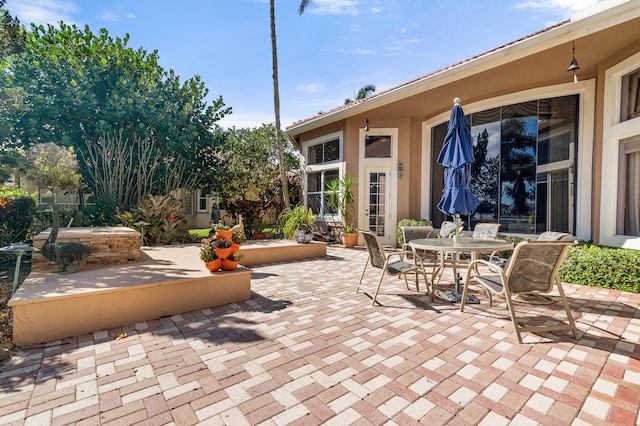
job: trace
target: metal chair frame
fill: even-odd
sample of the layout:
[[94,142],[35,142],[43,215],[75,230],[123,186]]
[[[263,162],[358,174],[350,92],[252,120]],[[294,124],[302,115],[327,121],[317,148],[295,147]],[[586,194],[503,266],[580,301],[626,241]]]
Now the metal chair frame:
[[[418,254],[408,250],[397,251],[389,253],[385,251],[377,236],[370,231],[358,230],[362,236],[369,255],[355,292],[358,293],[361,284],[367,270],[368,266],[381,269],[381,273],[372,303],[375,307],[376,300],[385,275],[403,277],[407,289],[411,291],[406,275],[410,273],[415,274],[416,286],[416,292],[420,292],[419,285],[419,274],[423,275],[426,285],[426,289],[432,303],[434,299],[433,292],[433,281],[429,290],[429,284],[422,259]],[[412,261],[404,260],[407,256],[412,256]]]

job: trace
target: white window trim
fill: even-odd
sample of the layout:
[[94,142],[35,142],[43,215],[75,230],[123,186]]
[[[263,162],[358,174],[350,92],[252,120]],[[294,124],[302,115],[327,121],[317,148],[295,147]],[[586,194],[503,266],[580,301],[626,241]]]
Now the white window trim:
[[[203,193],[201,189],[197,189],[195,203],[196,201],[196,212],[199,213],[208,212],[208,206],[209,204],[207,195]],[[201,198],[205,198],[206,200],[206,208],[201,210],[200,206],[200,202]]]
[[[363,206],[367,205],[365,198],[368,194],[368,190],[364,187],[367,180],[365,174],[368,167],[382,167],[390,169],[389,178],[390,204],[388,207],[389,211],[388,224],[397,224],[397,208],[398,200],[397,195],[398,191],[397,187],[398,183],[397,173],[398,167],[398,157],[399,133],[398,128],[370,128],[367,133],[362,127],[359,131],[359,171],[358,182],[359,190],[358,205]],[[366,148],[365,139],[367,135],[370,136],[391,136],[391,157],[369,158],[365,158],[365,152]],[[366,224],[367,220],[364,209],[360,207],[358,217],[358,224]],[[394,230],[395,226],[391,226],[388,230],[391,245],[397,242],[396,232]],[[368,224],[363,226],[368,229]]]
[[[338,169],[340,179],[344,176],[346,169],[344,159],[344,153],[343,132],[339,131],[328,134],[306,141],[301,144],[301,150],[302,154],[301,161],[301,167],[304,172],[302,183],[304,205],[308,205],[308,192],[306,175],[311,172],[312,173],[330,170]],[[306,165],[306,160],[308,157],[308,152],[310,147],[330,141],[338,139],[339,149],[339,155],[338,160],[320,164]],[[317,216],[315,221],[324,222],[338,222],[342,220],[338,214],[332,215]]]
[[602,166],[601,195],[601,210],[600,243],[608,246],[640,249],[640,237],[621,235],[617,234],[618,198],[620,158],[619,153],[621,140],[640,134],[640,116],[620,122],[621,104],[622,77],[640,67],[640,52],[630,57],[605,71],[604,113],[603,120],[603,143]]
[[[576,207],[576,236],[581,239],[591,240],[592,178],[593,146],[593,119],[595,112],[595,79],[542,87],[508,94],[468,104],[462,103],[465,114],[470,114],[501,106],[535,100],[579,94],[578,137],[578,146],[576,163],[577,169],[576,177],[577,191],[574,196],[574,200]],[[448,111],[422,123],[422,157],[421,188],[431,188],[431,181],[430,160],[432,156],[431,147],[431,129],[449,119],[450,111]],[[431,197],[425,195],[421,200],[421,217],[430,217],[431,207]]]

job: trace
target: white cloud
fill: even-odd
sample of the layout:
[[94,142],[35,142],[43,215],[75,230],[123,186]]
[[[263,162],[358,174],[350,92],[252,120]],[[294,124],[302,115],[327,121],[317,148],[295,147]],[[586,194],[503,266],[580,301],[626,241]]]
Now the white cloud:
[[[219,121],[218,124],[223,128],[228,129],[232,127],[241,128],[247,128],[260,127],[262,124],[275,123],[275,117],[273,112],[267,113],[263,111],[246,111],[240,114],[236,113],[229,114]],[[281,124],[284,128],[285,123],[283,119],[281,119]]]
[[[109,11],[101,14],[100,17],[104,20],[115,22],[121,21],[123,18],[123,16],[115,12],[111,12]],[[136,15],[132,13],[128,13],[124,15],[124,18],[129,19],[135,19]]]
[[296,86],[296,88],[298,91],[308,94],[317,93],[321,92],[325,90],[325,86],[321,83],[312,83],[308,84],[300,85]]
[[600,2],[602,0],[529,0],[525,1],[521,1],[515,4],[513,8],[524,9],[530,9],[545,12],[551,12],[560,15],[564,18],[568,18],[573,13],[583,8],[591,6]]
[[6,5],[10,13],[17,16],[21,23],[27,26],[32,23],[37,25],[56,24],[61,20],[68,24],[73,23],[72,14],[78,12],[78,8],[73,1],[67,0],[9,0]]
[[315,0],[310,3],[309,13],[321,15],[355,15],[359,14],[359,0]]
[[121,20],[121,16],[118,14],[114,12],[105,12],[100,15],[100,16],[103,20],[112,21],[112,22],[116,22]]

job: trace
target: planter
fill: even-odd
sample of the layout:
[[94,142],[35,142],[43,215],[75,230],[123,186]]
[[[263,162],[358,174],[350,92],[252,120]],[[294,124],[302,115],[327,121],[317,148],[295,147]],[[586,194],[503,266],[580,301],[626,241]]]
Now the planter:
[[226,259],[222,259],[222,269],[226,271],[230,271],[235,269],[238,266],[239,262],[228,259],[224,258]]
[[215,251],[215,255],[219,258],[223,259],[231,255],[232,253],[232,247],[228,247],[230,248],[216,248]]
[[344,247],[348,248],[352,248],[356,246],[357,245],[358,235],[357,233],[353,234],[349,234],[343,233],[342,235],[343,243]]
[[253,239],[256,240],[263,240],[265,237],[264,233],[258,232],[260,233],[257,233],[253,234]]
[[231,241],[232,239],[233,231],[231,230],[216,230],[215,235],[217,240],[218,239],[224,239],[228,241]]
[[238,253],[238,252],[240,248],[240,244],[234,243],[232,241],[231,246],[231,254],[232,256]]
[[305,230],[298,230],[295,235],[294,238],[298,243],[308,243],[312,241],[313,239],[313,233],[304,231]]
[[453,241],[454,245],[458,245],[460,241],[460,235],[453,235]]
[[213,272],[217,271],[222,268],[223,264],[223,259],[221,258],[217,258],[212,261],[208,262],[205,262],[205,265],[208,270]]

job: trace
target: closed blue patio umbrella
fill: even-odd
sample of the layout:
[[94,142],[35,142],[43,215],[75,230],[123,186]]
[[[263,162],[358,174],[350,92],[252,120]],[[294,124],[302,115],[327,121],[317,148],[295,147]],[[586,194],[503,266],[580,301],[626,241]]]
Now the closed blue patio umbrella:
[[[444,187],[441,199],[437,206],[440,211],[455,217],[456,227],[460,228],[460,215],[469,215],[476,211],[479,201],[472,193],[470,189],[470,181],[471,177],[470,168],[475,159],[470,131],[467,126],[467,121],[462,108],[459,103],[461,99],[455,98],[454,103],[442,149],[438,157],[438,163],[445,167],[444,176]],[[447,300],[454,301],[461,301],[458,277],[455,276],[456,282],[455,292],[442,292],[441,296]],[[470,299],[466,303],[477,303],[477,300]]]
[[443,193],[440,201],[437,206],[440,211],[446,214],[455,215],[459,219],[459,215],[468,215],[474,213],[480,201],[470,192],[470,166],[475,160],[471,135],[467,125],[467,121],[461,106],[459,98],[455,98],[453,107],[448,125],[448,130],[441,150],[438,157],[438,163],[445,167]]

